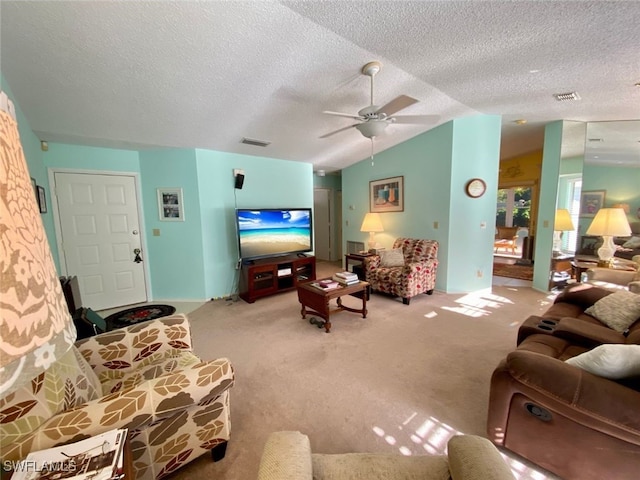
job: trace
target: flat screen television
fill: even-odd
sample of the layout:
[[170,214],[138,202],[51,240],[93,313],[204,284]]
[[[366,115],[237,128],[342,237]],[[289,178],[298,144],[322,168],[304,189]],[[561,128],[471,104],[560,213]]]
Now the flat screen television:
[[239,252],[240,257],[243,261],[290,254],[309,252],[313,250],[312,231],[312,208],[284,208],[282,209],[236,209],[236,218],[238,230]]

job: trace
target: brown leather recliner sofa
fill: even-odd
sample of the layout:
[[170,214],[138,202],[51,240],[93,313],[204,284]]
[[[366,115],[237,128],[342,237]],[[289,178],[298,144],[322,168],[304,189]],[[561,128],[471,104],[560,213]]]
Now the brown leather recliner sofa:
[[487,429],[490,440],[522,456],[566,480],[615,479],[619,480],[640,478],[640,375],[613,381],[564,362],[603,344],[640,344],[640,318],[623,333],[617,332],[586,313],[586,308],[613,292],[595,286],[579,284],[564,290],[542,317],[528,317],[518,331],[517,348],[506,356],[492,374]]

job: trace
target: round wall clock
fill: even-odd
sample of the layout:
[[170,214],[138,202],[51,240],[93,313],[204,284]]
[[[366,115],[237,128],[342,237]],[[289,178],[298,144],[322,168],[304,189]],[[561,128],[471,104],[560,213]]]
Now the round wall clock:
[[486,190],[486,184],[483,179],[478,178],[474,178],[467,182],[465,189],[467,195],[473,198],[478,198],[482,196]]

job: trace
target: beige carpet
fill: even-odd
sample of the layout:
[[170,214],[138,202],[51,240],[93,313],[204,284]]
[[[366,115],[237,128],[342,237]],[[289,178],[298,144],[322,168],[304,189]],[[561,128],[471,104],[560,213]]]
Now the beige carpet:
[[[369,312],[367,319],[347,311],[336,315],[329,335],[301,318],[296,293],[292,292],[258,300],[254,303],[217,301],[208,303],[189,315],[196,350],[203,358],[212,359],[223,356],[230,358],[236,370],[236,383],[231,392],[232,435],[225,459],[215,464],[205,455],[172,475],[173,480],[194,478],[248,480],[256,478],[261,452],[268,433],[279,430],[298,430],[310,436],[312,449],[317,452],[396,452],[408,454],[442,453],[449,437],[459,432],[484,436],[490,376],[497,363],[515,347],[517,327],[530,314],[540,313],[548,307],[549,298],[529,288],[495,287],[492,293],[472,295],[450,295],[439,293],[414,297],[407,307],[400,300],[374,294],[368,304]],[[532,470],[530,463],[511,462],[520,479],[542,479],[555,477]],[[318,277],[339,269],[338,265],[318,263]],[[349,296],[344,303],[360,301]]]

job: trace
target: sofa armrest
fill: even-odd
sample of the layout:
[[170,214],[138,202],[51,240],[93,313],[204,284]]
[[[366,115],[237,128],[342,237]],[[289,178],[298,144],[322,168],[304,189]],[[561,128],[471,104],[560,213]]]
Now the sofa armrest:
[[565,302],[578,306],[584,310],[596,303],[597,301],[613,292],[610,290],[593,285],[581,283],[577,283],[566,288],[559,294],[555,298],[554,303]]
[[633,281],[628,284],[628,288],[630,292],[640,294],[640,281]]
[[636,272],[629,270],[630,271],[611,268],[602,268],[594,267],[586,271],[586,274],[588,281],[598,281],[617,284],[618,285],[626,285],[633,280]]
[[364,258],[364,263],[365,269],[369,269],[378,268],[380,265],[381,257],[378,255],[370,255],[365,257]]
[[556,326],[553,335],[588,347],[593,347],[607,343],[626,343],[625,336],[614,330],[603,325],[594,324],[575,318],[565,317],[560,319]]
[[456,435],[448,441],[448,456],[451,480],[514,480],[514,476],[498,450],[488,439],[472,435]]
[[309,439],[306,435],[295,431],[282,431],[272,433],[268,438],[263,451],[259,467],[258,480],[313,480],[311,449]]
[[636,445],[640,445],[640,418],[637,409],[640,404],[640,392],[611,380],[594,375],[557,359],[533,352],[517,350],[510,353],[502,367],[503,373],[507,373],[518,385],[510,388],[525,395],[535,402],[582,425],[587,425],[592,429]]
[[[116,368],[125,372],[135,370],[142,364],[154,363],[159,358],[176,355],[183,351],[192,351],[192,342],[189,322],[185,314],[178,314],[136,324],[128,327],[114,330],[76,342],[76,346],[99,377],[102,372]],[[113,364],[118,361],[118,365]]]
[[214,361],[201,363],[188,370],[183,370],[146,381],[139,385],[97,399],[70,410],[64,411],[52,417],[46,421],[28,437],[21,439],[21,447],[26,448],[25,452],[47,448],[105,432],[115,428],[125,428],[134,429],[146,426],[161,419],[170,417],[193,406],[212,403],[234,384],[234,371],[228,359],[221,358]]

